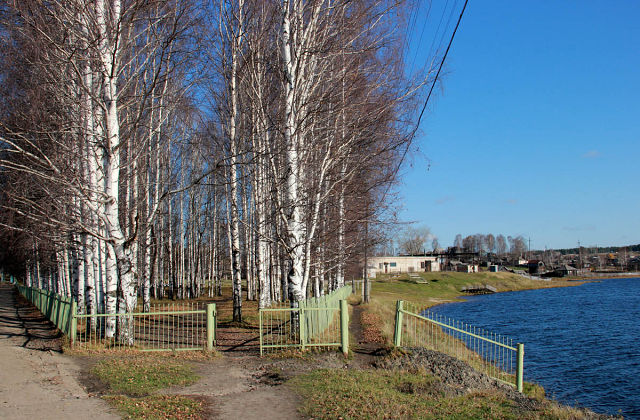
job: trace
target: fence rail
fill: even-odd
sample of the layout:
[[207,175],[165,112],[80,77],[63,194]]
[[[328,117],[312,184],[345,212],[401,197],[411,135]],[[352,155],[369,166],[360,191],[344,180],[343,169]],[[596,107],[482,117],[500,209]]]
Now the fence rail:
[[0,272],[0,282],[10,282],[8,283],[15,284],[16,282],[15,278],[12,274],[8,275],[5,275],[5,273],[1,271]]
[[364,280],[358,280],[352,279],[350,282],[353,290],[352,293],[357,296],[364,296],[363,294]]
[[276,307],[260,309],[259,314],[260,344],[260,354],[263,355],[267,351],[286,348],[328,347],[340,347],[345,355],[348,353],[348,308],[346,299],[352,292],[352,286],[345,286],[327,295],[299,302],[298,307]]
[[217,313],[215,304],[193,303],[184,302],[172,304],[153,305],[148,312],[104,314],[78,314],[76,302],[69,298],[59,296],[52,292],[19,285],[18,290],[30,301],[69,338],[72,346],[89,349],[114,349],[129,348],[145,351],[162,351],[213,350],[215,343],[215,337]]
[[425,347],[450,355],[466,362],[478,370],[499,381],[513,385],[522,393],[523,385],[524,346],[520,343],[515,343],[513,339],[435,313],[408,302],[397,301],[394,343],[396,347]]
[[[215,333],[215,305],[183,302],[178,304],[153,305],[149,312],[145,312],[110,314],[96,314],[76,315],[77,328],[71,338],[72,342],[75,346],[86,348],[120,348],[127,347],[145,351],[177,351],[213,349]],[[109,330],[113,331],[114,327],[118,329],[117,334],[105,334]]]
[[72,328],[74,303],[71,298],[58,295],[53,292],[21,285],[17,284],[18,291],[35,306],[59,329],[66,335],[69,336]]

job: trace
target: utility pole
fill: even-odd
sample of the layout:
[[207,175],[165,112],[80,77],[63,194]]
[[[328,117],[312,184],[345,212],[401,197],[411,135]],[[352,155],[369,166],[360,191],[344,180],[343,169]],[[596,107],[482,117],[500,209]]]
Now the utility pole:
[[579,259],[579,268],[582,269],[582,252],[580,242],[578,239],[578,243]]
[[[368,304],[369,301],[369,289],[368,266],[368,226],[369,222],[368,217],[368,213],[365,222],[365,232],[364,255],[364,266],[363,289],[363,301]],[[368,204],[367,209],[368,211]]]

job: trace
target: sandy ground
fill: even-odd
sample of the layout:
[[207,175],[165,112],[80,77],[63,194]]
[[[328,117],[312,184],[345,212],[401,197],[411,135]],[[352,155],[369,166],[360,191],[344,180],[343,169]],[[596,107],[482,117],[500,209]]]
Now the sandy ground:
[[60,353],[61,340],[59,332],[43,318],[40,312],[27,305],[10,284],[0,282],[0,419],[48,419],[89,418],[96,420],[121,418],[103,400],[89,396],[76,379],[79,375],[79,369],[72,359]]
[[211,419],[276,420],[301,418],[297,411],[299,399],[287,386],[282,384],[278,379],[271,380],[263,365],[255,356],[227,355],[205,362],[196,364],[195,370],[202,377],[199,381],[191,386],[173,389],[166,389],[161,393],[205,398],[208,403],[206,418]]

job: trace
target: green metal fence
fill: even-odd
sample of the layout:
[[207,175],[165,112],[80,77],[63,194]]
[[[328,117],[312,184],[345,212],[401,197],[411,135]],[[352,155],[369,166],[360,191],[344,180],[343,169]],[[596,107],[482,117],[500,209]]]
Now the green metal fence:
[[522,393],[523,385],[524,346],[520,343],[515,343],[511,338],[490,332],[480,328],[432,312],[425,308],[408,302],[398,301],[397,304],[394,343],[396,347],[424,347],[450,355],[466,362],[478,370],[499,381],[513,385]]
[[363,291],[364,281],[365,280],[357,280],[353,279],[347,283],[351,283],[354,295],[364,297]]
[[20,293],[28,300],[32,303],[58,328],[66,335],[69,335],[71,330],[73,317],[74,303],[71,298],[57,295],[53,292],[29,287],[17,284],[17,287]]
[[314,298],[299,302],[298,307],[272,307],[259,310],[260,348],[261,355],[268,351],[287,348],[328,347],[340,347],[345,355],[348,353],[348,307],[346,299],[352,292],[351,286],[346,286],[319,298]]
[[88,349],[115,349],[128,348],[146,351],[161,351],[210,350],[214,349],[217,314],[215,304],[182,302],[169,304],[153,305],[148,312],[108,314],[78,314],[76,302],[69,298],[59,296],[52,292],[19,285],[18,290],[29,300],[70,339],[72,346]]
[[15,284],[16,282],[15,277],[12,275],[6,275],[4,272],[0,271],[0,282],[8,282],[12,284]]
[[[145,351],[187,351],[213,349],[215,338],[216,312],[215,304],[182,302],[173,304],[152,305],[149,312],[142,312],[115,314],[84,314],[75,316],[77,327],[71,337],[73,345],[77,347],[90,349],[99,348],[130,348]],[[110,329],[109,322],[112,326],[127,325],[123,328],[119,326],[117,333],[107,338],[105,332]]]

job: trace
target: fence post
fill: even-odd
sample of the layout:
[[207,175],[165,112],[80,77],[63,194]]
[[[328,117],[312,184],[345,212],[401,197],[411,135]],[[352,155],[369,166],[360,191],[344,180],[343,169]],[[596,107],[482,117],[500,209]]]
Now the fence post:
[[345,357],[348,356],[349,346],[349,328],[348,330],[349,318],[347,300],[340,300],[340,311],[341,333],[341,345],[343,354]]
[[74,347],[76,341],[77,327],[77,302],[73,299],[71,303],[70,314],[70,321],[69,319],[70,329],[69,334],[70,338],[71,346]]
[[306,327],[304,306],[301,303],[299,306],[298,316],[299,332],[300,338],[300,342],[302,350],[305,350],[306,338]]
[[259,311],[259,334],[260,352],[260,356],[263,356],[263,326],[262,324],[263,312],[260,308]]
[[216,305],[213,303],[209,303],[206,308],[207,320],[207,350],[212,351],[214,347],[215,331],[215,319]]
[[518,342],[517,347],[517,363],[516,382],[517,390],[522,393],[523,391],[523,375],[524,353],[524,344]]
[[403,309],[403,303],[402,299],[397,301],[396,314],[395,326],[394,337],[394,347],[400,347],[402,341],[401,337],[402,333]]

